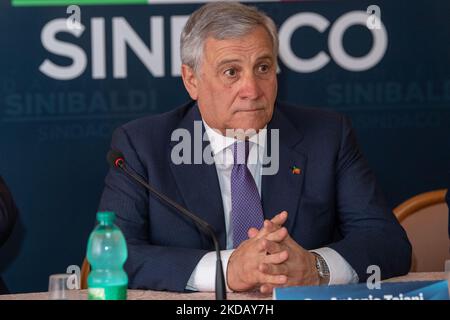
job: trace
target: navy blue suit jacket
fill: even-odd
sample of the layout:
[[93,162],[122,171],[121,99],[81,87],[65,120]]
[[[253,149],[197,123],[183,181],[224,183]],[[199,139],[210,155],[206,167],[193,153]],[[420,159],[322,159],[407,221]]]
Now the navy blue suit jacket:
[[[17,209],[15,205],[12,197],[6,185],[1,176],[0,177],[0,247],[5,243],[9,236],[12,230],[14,225],[17,218]],[[8,293],[6,286],[3,282],[2,278],[0,276],[0,294]]]
[[[266,175],[262,177],[262,200],[265,218],[269,219],[285,209],[289,214],[286,226],[291,236],[304,248],[311,249],[329,246],[342,255],[358,274],[360,281],[364,281],[368,276],[366,270],[369,265],[380,265],[383,279],[409,272],[411,257],[411,249],[407,236],[385,203],[373,175],[359,149],[349,122],[345,117],[334,112],[303,108],[277,103],[272,120],[268,124],[268,129],[280,129],[280,164],[278,173],[272,176]],[[122,230],[127,240],[129,255],[125,267],[130,279],[129,288],[142,288],[158,290],[183,291],[192,272],[202,256],[213,249],[213,243],[197,229],[195,224],[161,203],[119,170],[111,169],[105,180],[106,185],[99,205],[99,210],[113,210],[117,215],[117,224]],[[215,166],[206,164],[196,165],[183,164],[175,165],[171,160],[171,148],[179,142],[171,142],[171,133],[178,128],[183,128],[194,134],[194,120],[202,120],[196,103],[192,102],[173,111],[136,120],[122,126],[114,132],[111,147],[123,153],[129,166],[155,187],[211,224],[218,235],[221,249],[226,249],[226,234],[221,193]],[[291,168],[294,164],[303,171],[298,175],[292,173]]]

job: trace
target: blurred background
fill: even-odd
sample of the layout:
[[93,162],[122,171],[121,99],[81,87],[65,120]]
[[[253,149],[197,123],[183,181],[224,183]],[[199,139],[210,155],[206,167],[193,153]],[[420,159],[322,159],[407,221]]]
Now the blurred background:
[[[168,111],[184,103],[188,98],[179,76],[179,35],[188,15],[201,5],[201,1],[153,0],[0,0],[0,174],[9,185],[20,211],[20,218],[9,241],[0,250],[0,271],[11,292],[45,291],[49,274],[65,272],[69,265],[81,265],[85,254],[88,235],[92,229],[107,167],[105,157],[113,130],[121,124],[144,115]],[[446,187],[450,163],[450,2],[437,0],[396,1],[380,0],[375,3],[370,1],[262,1],[253,3],[273,17],[280,30],[280,50],[279,99],[306,106],[332,109],[348,115],[352,120],[361,146],[383,189],[391,207],[420,192]],[[382,23],[378,25],[371,15],[378,12],[366,9],[377,4]],[[76,3],[79,9],[69,7]]]

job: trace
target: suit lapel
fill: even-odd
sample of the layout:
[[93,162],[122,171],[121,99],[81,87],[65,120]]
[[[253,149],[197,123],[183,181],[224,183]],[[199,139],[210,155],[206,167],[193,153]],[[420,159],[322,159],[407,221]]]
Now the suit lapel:
[[[215,165],[207,165],[202,159],[201,164],[194,164],[193,160],[190,164],[184,164],[176,165],[170,159],[172,147],[179,142],[171,142],[168,154],[170,166],[179,190],[187,208],[196,215],[210,224],[214,229],[219,241],[221,249],[226,249],[226,234],[224,216],[224,211],[222,201],[221,192]],[[194,146],[195,141],[202,141],[202,152],[209,143],[209,141],[203,141],[202,136],[205,131],[202,123],[200,137],[194,136],[194,121],[201,121],[201,116],[196,104],[188,112],[181,122],[179,128],[188,130],[191,136],[191,140],[192,150],[195,151]],[[194,152],[192,152],[192,161],[194,158]],[[208,239],[206,243],[211,243]]]
[[[269,150],[264,153],[270,156],[276,151],[276,145],[271,138],[271,129],[279,129],[279,164],[278,173],[271,175],[263,175],[262,180],[262,199],[264,212],[266,219],[270,219],[285,209],[288,213],[288,220],[285,225],[291,234],[295,219],[296,221],[299,203],[302,193],[304,177],[306,170],[307,157],[298,146],[303,136],[276,107],[271,121],[268,125],[267,140],[266,146]],[[297,167],[300,171],[293,172],[292,167]]]

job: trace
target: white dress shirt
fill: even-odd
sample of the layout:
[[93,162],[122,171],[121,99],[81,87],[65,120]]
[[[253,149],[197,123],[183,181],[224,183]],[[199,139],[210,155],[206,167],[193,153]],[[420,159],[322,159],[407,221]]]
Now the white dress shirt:
[[[231,221],[231,173],[233,166],[233,154],[230,146],[234,145],[235,139],[225,136],[211,128],[203,121],[210,143],[213,154],[221,192],[224,212],[226,233],[226,244],[227,250],[221,250],[222,263],[224,267],[224,276],[226,280],[228,262],[229,258],[233,252],[233,229]],[[345,284],[358,282],[358,278],[355,271],[341,255],[331,248],[324,247],[310,251],[316,253],[323,257],[329,268],[330,274],[330,279],[329,284]],[[215,277],[216,255],[214,251],[212,251],[203,256],[193,271],[187,284],[186,289],[198,291],[215,291]],[[250,149],[247,164],[248,168],[254,179],[261,197],[262,173],[262,162],[266,140],[266,130],[260,130],[258,134],[253,135],[249,140],[249,145]]]

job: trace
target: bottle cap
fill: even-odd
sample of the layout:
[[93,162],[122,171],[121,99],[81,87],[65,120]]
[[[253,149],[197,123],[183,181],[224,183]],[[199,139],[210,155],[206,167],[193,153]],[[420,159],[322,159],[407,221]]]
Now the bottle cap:
[[115,216],[114,212],[108,211],[102,211],[97,213],[97,220],[98,222],[111,223],[114,221],[115,217]]

